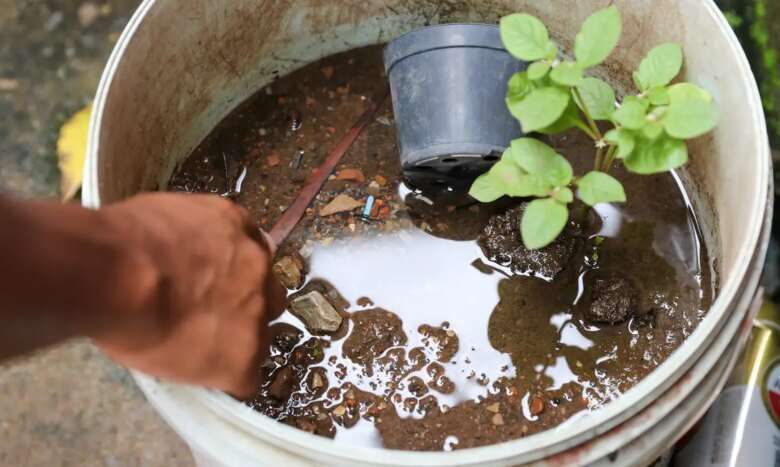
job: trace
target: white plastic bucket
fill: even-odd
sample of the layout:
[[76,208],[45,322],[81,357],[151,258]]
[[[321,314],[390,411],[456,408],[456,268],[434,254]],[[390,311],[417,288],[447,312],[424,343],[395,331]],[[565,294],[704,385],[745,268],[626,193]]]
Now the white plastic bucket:
[[[513,465],[532,462],[554,465],[597,463],[639,464],[651,461],[683,433],[711,403],[747,330],[771,223],[771,161],[759,95],[746,59],[728,24],[710,0],[624,0],[618,3],[625,22],[620,46],[608,66],[612,75],[624,80],[650,47],[669,40],[683,44],[686,57],[685,78],[710,90],[724,114],[716,131],[691,145],[692,160],[683,176],[704,229],[704,237],[719,274],[719,294],[705,319],[677,351],[644,380],[605,408],[553,430],[494,446],[443,453],[415,453],[345,446],[269,420],[220,392],[166,383],[136,373],[136,380],[152,404],[187,441],[203,465]],[[604,0],[491,1],[373,0],[326,2],[311,0],[210,2],[206,0],[145,0],[130,21],[107,65],[95,102],[83,193],[84,204],[95,207],[164,186],[173,170],[226,114],[272,79],[321,57],[363,45],[381,43],[428,22],[490,22],[509,12],[527,11],[542,18],[560,42],[568,45],[588,13],[611,2]]]

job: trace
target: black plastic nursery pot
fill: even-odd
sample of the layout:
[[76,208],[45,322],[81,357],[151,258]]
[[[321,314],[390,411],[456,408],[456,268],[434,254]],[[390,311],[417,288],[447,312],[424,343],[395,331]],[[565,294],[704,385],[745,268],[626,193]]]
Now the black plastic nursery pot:
[[433,169],[439,172],[448,172],[457,167],[477,171],[484,170],[501,155],[511,140],[521,136],[521,127],[505,107],[506,84],[513,74],[525,69],[527,65],[512,57],[503,47],[498,27],[490,24],[446,24],[426,27],[403,35],[389,43],[385,50],[384,61],[391,89],[402,164],[405,170]]

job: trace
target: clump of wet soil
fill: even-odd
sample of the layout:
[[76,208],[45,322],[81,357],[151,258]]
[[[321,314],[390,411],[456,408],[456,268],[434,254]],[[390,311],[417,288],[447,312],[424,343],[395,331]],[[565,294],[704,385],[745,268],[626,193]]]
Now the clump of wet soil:
[[[571,223],[556,243],[540,251],[525,250],[518,234],[524,203],[506,198],[484,206],[465,195],[468,183],[430,174],[426,180],[401,177],[391,104],[386,102],[334,172],[280,251],[274,269],[290,290],[289,304],[309,295],[304,313],[286,313],[271,326],[271,356],[261,369],[265,381],[248,404],[260,413],[310,433],[365,445],[414,450],[448,450],[479,446],[514,439],[552,428],[582,411],[595,410],[632,387],[668,357],[697,326],[711,302],[715,284],[693,215],[672,175],[636,177],[618,168],[615,174],[625,186],[630,204],[593,210],[594,222]],[[305,180],[364,111],[367,102],[385,86],[380,47],[369,47],[322,59],[272,83],[228,116],[176,171],[169,184],[171,190],[224,194],[246,208],[259,227],[269,230],[296,197]],[[592,143],[574,132],[548,139],[557,151],[568,156],[578,173],[592,166]],[[360,215],[370,196],[375,202],[367,218]],[[305,321],[321,313],[326,319],[315,326]]]
[[591,296],[591,303],[585,314],[586,318],[590,321],[597,323],[617,324],[625,321],[638,312],[637,290],[626,277],[615,276],[606,278],[596,278],[593,282]]
[[528,203],[524,203],[501,215],[497,215],[491,218],[480,237],[479,242],[487,258],[496,263],[508,267],[515,273],[536,275],[552,279],[566,267],[581,243],[582,229],[576,222],[570,221],[558,239],[550,245],[544,248],[536,250],[530,250],[526,248],[522,241],[520,229],[521,221]]

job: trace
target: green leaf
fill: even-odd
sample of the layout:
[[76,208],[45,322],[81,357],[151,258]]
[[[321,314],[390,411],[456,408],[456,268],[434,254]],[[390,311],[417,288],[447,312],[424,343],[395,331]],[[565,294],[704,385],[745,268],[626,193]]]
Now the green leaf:
[[670,104],[663,120],[664,127],[667,133],[675,138],[686,139],[695,138],[712,130],[717,124],[719,117],[719,112],[712,98],[707,91],[689,83],[682,83],[669,87]]
[[527,96],[536,87],[529,78],[527,72],[520,72],[513,74],[508,83],[507,94],[507,99],[517,100],[521,100]]
[[499,188],[499,190],[508,195],[512,188],[520,184],[522,177],[527,174],[507,155],[512,151],[507,150],[501,160],[495,163],[487,174],[490,178]]
[[549,126],[538,130],[537,131],[543,134],[552,135],[557,134],[577,126],[580,121],[580,116],[576,106],[572,99],[563,114],[556,122]]
[[508,189],[507,194],[514,197],[541,197],[548,196],[554,187],[545,181],[544,177],[525,173],[520,177],[516,185],[514,185]]
[[644,175],[665,172],[679,167],[685,164],[688,159],[687,147],[684,141],[666,136],[663,136],[653,141],[643,140],[639,141],[636,148],[632,154],[624,160],[624,164],[629,171]]
[[647,95],[650,103],[655,106],[664,106],[670,104],[670,99],[668,91],[665,87],[657,87],[650,90]]
[[488,176],[488,181],[496,185],[496,189],[504,194],[515,197],[547,196],[554,187],[546,182],[543,177],[531,175],[522,169],[513,159],[511,155],[511,149],[507,149],[502,157],[490,170],[486,175]]
[[563,204],[569,204],[573,202],[574,197],[573,193],[571,189],[567,187],[561,187],[553,192],[552,196],[555,200]]
[[558,47],[553,41],[549,41],[546,52],[546,58],[551,61],[552,61],[556,59],[558,55]]
[[500,19],[500,34],[504,45],[508,52],[520,60],[531,61],[535,61],[548,57],[551,49],[549,35],[546,27],[539,19],[527,14],[511,14]]
[[642,129],[642,133],[646,138],[650,140],[654,140],[661,136],[664,132],[664,128],[662,124],[658,122],[650,122]]
[[617,158],[624,159],[632,153],[635,147],[636,143],[635,137],[633,135],[628,129],[613,129],[605,134],[605,140],[608,142],[618,146]]
[[583,79],[583,69],[579,64],[572,62],[564,62],[552,69],[551,76],[550,74],[552,80],[557,83],[566,86],[577,86]]
[[513,116],[520,121],[523,131],[529,133],[550,126],[558,120],[567,108],[570,98],[569,93],[564,89],[556,87],[545,87],[531,91],[523,100],[508,100],[509,109]]
[[494,175],[487,173],[477,178],[473,183],[468,194],[482,203],[490,203],[497,200],[505,195],[500,184]]
[[666,86],[679,74],[682,67],[683,59],[682,49],[679,44],[671,43],[667,43],[658,46],[651,50],[640,64],[639,68],[635,74],[635,80],[638,86],[643,92],[657,87]]
[[614,6],[598,11],[589,17],[584,23],[581,30],[577,35],[575,41],[575,55],[578,63],[585,68],[600,64],[606,59],[616,46],[620,37],[622,29],[622,23],[619,10]]
[[577,86],[577,90],[583,102],[579,102],[575,93],[575,98],[579,107],[591,115],[591,117],[598,120],[608,119],[615,111],[615,93],[611,86],[602,80],[595,78],[589,77],[583,79],[581,83]]
[[618,180],[605,173],[596,171],[592,171],[584,176],[577,182],[578,188],[578,197],[585,203],[590,206],[594,206],[601,203],[626,202],[626,195],[623,186]]
[[520,138],[511,142],[511,156],[513,161],[529,174],[541,177],[544,181],[553,186],[565,186],[569,184],[573,177],[573,170],[569,162],[562,156],[556,153],[554,149],[539,140],[531,138]]
[[632,100],[626,99],[616,111],[612,117],[623,127],[634,130],[639,130],[643,128],[647,122],[646,119],[646,110],[642,103],[637,100]]
[[546,61],[538,61],[531,64],[528,69],[528,78],[535,81],[545,77],[548,73],[551,67],[550,63]]
[[558,237],[565,227],[569,216],[568,210],[566,206],[552,199],[537,199],[529,203],[524,213],[521,223],[521,234],[526,248],[531,249],[539,249],[549,245]]

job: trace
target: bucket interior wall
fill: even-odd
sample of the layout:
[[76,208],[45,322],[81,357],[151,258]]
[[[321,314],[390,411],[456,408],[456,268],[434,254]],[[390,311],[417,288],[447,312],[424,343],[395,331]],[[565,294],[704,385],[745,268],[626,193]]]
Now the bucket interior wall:
[[[246,98],[273,79],[327,55],[365,45],[386,42],[400,34],[426,24],[446,22],[494,22],[507,12],[526,11],[541,17],[564,47],[568,47],[583,20],[595,9],[611,4],[610,0],[491,1],[479,0],[457,1],[368,0],[329,2],[314,0],[261,1],[255,0],[233,0],[227,8],[224,3],[201,0],[145,1],[146,19],[129,27],[134,33],[112,73],[92,150],[98,152],[99,203],[115,202],[140,191],[162,188],[173,170],[219,121]],[[713,94],[723,112],[717,131],[690,144],[692,160],[686,175],[712,257],[716,257],[721,284],[728,279],[751,230],[744,227],[760,222],[762,184],[754,182],[768,161],[760,158],[762,141],[756,141],[755,119],[750,116],[751,87],[744,84],[744,67],[736,54],[722,54],[730,46],[716,21],[705,15],[698,19],[699,0],[619,1],[625,29],[618,49],[607,64],[610,75],[626,81],[648,49],[664,41],[680,42],[686,51],[686,79],[705,87]]]

